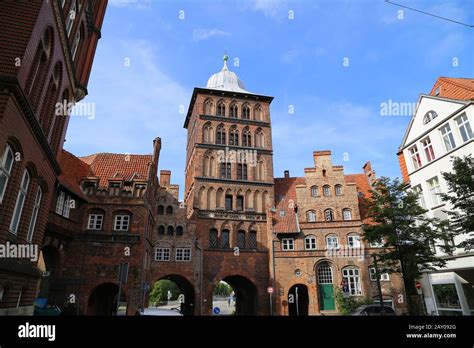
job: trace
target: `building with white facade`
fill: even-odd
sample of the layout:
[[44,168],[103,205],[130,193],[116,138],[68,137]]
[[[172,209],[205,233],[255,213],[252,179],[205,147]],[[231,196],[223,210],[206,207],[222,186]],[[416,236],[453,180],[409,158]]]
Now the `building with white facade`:
[[[420,95],[414,115],[409,124],[398,153],[402,173],[405,181],[409,182],[411,188],[419,193],[420,205],[427,209],[427,216],[448,219],[446,212],[452,209],[451,205],[441,200],[439,193],[448,193],[448,187],[442,176],[442,172],[452,172],[452,157],[462,157],[473,154],[474,146],[474,79],[468,79],[439,77],[430,95]],[[422,285],[422,292],[425,302],[427,314],[444,315],[474,315],[474,252],[458,248],[449,256],[438,247],[443,243],[449,243],[456,245],[466,239],[468,235],[459,235],[454,240],[433,242],[433,247],[439,257],[447,260],[446,267],[425,273],[420,281]]]

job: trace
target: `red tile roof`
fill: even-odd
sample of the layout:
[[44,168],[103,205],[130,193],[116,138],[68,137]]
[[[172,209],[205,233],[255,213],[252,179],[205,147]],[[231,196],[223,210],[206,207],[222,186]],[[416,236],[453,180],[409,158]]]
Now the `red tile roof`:
[[446,98],[463,100],[474,99],[474,79],[470,78],[461,78],[443,77],[439,77],[435,83],[430,93],[431,95],[435,95],[435,91],[441,86],[438,96]]
[[148,178],[149,167],[152,162],[152,155],[138,155],[126,154],[104,153],[101,153],[79,158],[86,164],[90,165],[91,171],[91,175],[99,177],[99,186],[106,187],[109,180],[120,180],[131,181],[132,179],[139,180],[147,180]]
[[66,188],[74,193],[80,197],[86,199],[79,185],[82,177],[89,176],[91,172],[90,166],[82,161],[77,157],[65,150],[63,150],[59,159],[59,163],[62,171],[59,177],[59,182]]
[[273,215],[273,231],[276,233],[297,233],[299,232],[297,224],[296,214],[294,208],[297,204],[295,187],[299,184],[305,184],[305,179],[301,177],[294,177],[292,178],[275,178],[274,183],[275,205],[276,211]]

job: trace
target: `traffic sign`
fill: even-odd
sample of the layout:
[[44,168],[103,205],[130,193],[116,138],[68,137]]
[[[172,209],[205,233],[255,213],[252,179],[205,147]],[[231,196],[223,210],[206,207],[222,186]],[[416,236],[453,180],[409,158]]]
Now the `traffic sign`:
[[218,315],[220,312],[220,308],[218,307],[214,307],[213,312],[214,314]]
[[421,289],[422,286],[420,282],[417,281],[415,284],[416,289]]
[[266,288],[268,289],[267,290],[268,294],[273,294],[274,290],[274,288],[270,286]]

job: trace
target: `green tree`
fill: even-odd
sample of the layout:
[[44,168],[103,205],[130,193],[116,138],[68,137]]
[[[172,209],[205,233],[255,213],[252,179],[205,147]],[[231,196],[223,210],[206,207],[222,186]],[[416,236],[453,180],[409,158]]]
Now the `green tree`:
[[351,296],[345,297],[343,292],[340,288],[336,292],[336,297],[337,307],[339,311],[342,315],[348,315],[356,310],[360,306],[373,303],[373,301],[369,298],[358,298]]
[[[398,273],[402,275],[404,283],[408,307],[410,314],[417,314],[417,307],[413,299],[417,294],[415,286],[416,280],[420,278],[422,272],[445,266],[446,261],[436,257],[435,252],[432,247],[437,241],[449,240],[451,236],[449,230],[445,228],[445,224],[435,219],[430,219],[425,215],[426,211],[419,204],[417,193],[409,189],[406,184],[401,182],[397,179],[382,177],[374,184],[374,188],[371,192],[371,197],[365,201],[371,223],[363,225],[364,233],[364,239],[371,243],[382,243],[384,248],[377,256],[379,272]],[[446,252],[450,252],[452,247],[448,244],[440,243],[439,247]]]
[[469,155],[462,158],[456,157],[452,160],[453,164],[453,171],[450,173],[442,173],[448,187],[448,193],[439,194],[444,201],[449,202],[454,209],[445,212],[449,215],[450,229],[459,235],[466,234],[468,238],[456,246],[463,248],[468,251],[474,248],[474,161]]
[[224,282],[220,282],[215,288],[214,291],[214,295],[221,296],[229,296],[233,290],[231,286],[228,284]]
[[165,279],[163,279],[156,282],[155,283],[149,295],[149,300],[151,304],[158,302],[168,301],[168,291],[171,291],[172,296],[171,299],[173,301],[177,299],[180,293],[180,291],[176,284],[172,281]]

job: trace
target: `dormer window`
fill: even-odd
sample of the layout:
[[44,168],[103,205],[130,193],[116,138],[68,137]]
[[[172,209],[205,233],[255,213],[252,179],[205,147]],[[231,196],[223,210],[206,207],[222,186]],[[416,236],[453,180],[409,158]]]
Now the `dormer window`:
[[426,124],[430,122],[430,121],[438,116],[436,112],[432,110],[430,110],[424,115],[423,120],[423,124]]
[[109,184],[109,188],[121,188],[121,183],[119,182],[110,182]]

